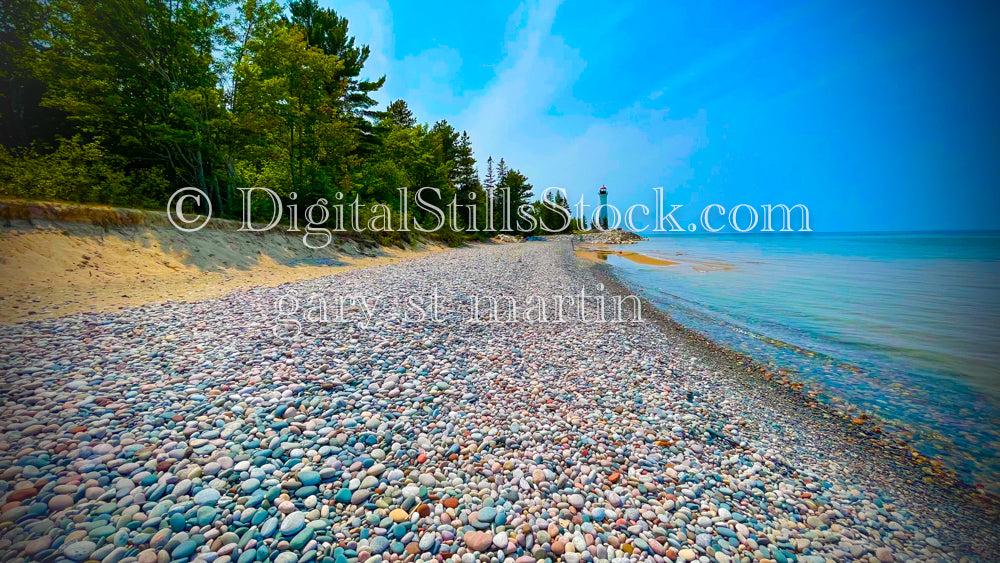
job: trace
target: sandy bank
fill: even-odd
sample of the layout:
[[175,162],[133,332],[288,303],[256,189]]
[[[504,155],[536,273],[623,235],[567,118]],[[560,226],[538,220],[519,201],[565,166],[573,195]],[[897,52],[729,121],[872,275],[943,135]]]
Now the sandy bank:
[[607,256],[612,255],[627,259],[633,262],[641,264],[663,266],[676,265],[677,262],[663,260],[647,256],[639,253],[627,251],[608,251],[600,250],[582,249],[574,252],[578,257],[596,263],[601,263],[605,261]]
[[700,260],[682,259],[667,260],[632,251],[618,250],[615,245],[599,243],[580,244],[579,249],[575,250],[575,256],[593,263],[603,264],[607,262],[607,257],[612,256],[620,257],[635,263],[656,266],[685,266],[699,272],[704,272],[734,269],[732,265],[726,263]]
[[277,230],[266,233],[237,232],[238,224],[228,221],[213,222],[213,228],[191,233],[179,232],[157,213],[101,207],[58,204],[26,205],[22,202],[4,202],[3,213],[8,219],[0,232],[0,322],[6,323],[85,312],[103,312],[163,301],[196,301],[225,295],[240,288],[276,286],[286,282],[316,278],[354,269],[374,266],[438,252],[444,247],[420,242],[404,248],[380,247],[349,239],[338,240],[327,249],[316,250],[306,247],[300,238]]

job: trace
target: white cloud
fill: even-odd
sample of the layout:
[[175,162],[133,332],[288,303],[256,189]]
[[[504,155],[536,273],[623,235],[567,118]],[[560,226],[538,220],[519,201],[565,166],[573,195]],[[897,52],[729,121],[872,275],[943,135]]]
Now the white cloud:
[[594,120],[584,131],[576,135],[552,136],[542,144],[533,143],[529,136],[515,137],[509,148],[515,149],[507,158],[511,165],[524,171],[534,183],[537,194],[547,186],[565,187],[575,202],[582,193],[592,205],[598,187],[605,183],[614,195],[620,195],[619,204],[626,199],[642,202],[652,195],[652,188],[659,186],[673,187],[690,179],[689,157],[704,141],[706,117],[703,111],[692,117],[678,120],[670,119],[665,111],[648,109],[636,104],[607,119]]
[[503,153],[506,149],[506,140],[510,135],[529,128],[537,135],[546,123],[538,119],[548,110],[556,96],[572,85],[583,70],[585,64],[576,51],[567,46],[560,37],[553,35],[551,30],[559,2],[543,0],[524,4],[509,18],[504,60],[498,65],[496,78],[481,92],[476,93],[469,106],[455,118],[461,128],[469,130],[475,142],[488,152]]
[[706,116],[703,111],[689,118],[673,119],[666,110],[643,106],[661,97],[662,89],[606,118],[592,117],[576,103],[564,103],[587,64],[553,29],[559,6],[559,0],[527,0],[508,18],[502,60],[496,67],[496,76],[481,90],[467,90],[458,95],[454,87],[463,64],[462,54],[448,46],[435,46],[415,55],[397,59],[393,52],[392,14],[385,0],[338,5],[338,11],[349,18],[352,33],[373,49],[367,68],[373,76],[388,75],[387,85],[377,99],[383,103],[403,97],[420,120],[430,122],[446,118],[455,128],[469,131],[482,171],[488,156],[503,157],[513,167],[525,173],[535,186],[536,195],[549,185],[566,188],[574,200],[583,192],[590,202],[600,184],[607,184],[614,194],[634,193],[621,199],[644,200],[654,186],[674,187],[688,179],[687,159],[705,140]]
[[[327,7],[331,7],[340,15],[347,18],[349,25],[349,33],[357,38],[358,43],[370,46],[370,54],[364,69],[364,78],[376,79],[386,74],[388,82],[395,68],[393,21],[392,12],[387,0],[363,0],[354,2],[337,2],[335,6],[330,2],[323,2]],[[389,100],[382,99],[385,95],[384,91],[376,93],[376,99],[384,104]]]
[[[477,93],[467,108],[450,121],[470,132],[482,170],[487,156],[504,157],[509,165],[524,172],[536,187],[536,195],[549,186],[564,187],[576,200],[582,192],[590,201],[601,183],[620,193],[640,191],[646,192],[669,181],[675,183],[686,181],[688,172],[687,159],[704,141],[706,118],[703,112],[687,119],[671,119],[668,110],[646,108],[638,102],[607,118],[549,112],[562,94],[568,93],[586,67],[577,52],[551,31],[558,5],[552,2],[524,3],[510,20],[506,56],[499,66],[496,79],[482,92]],[[514,23],[520,25],[514,33],[509,30]]]

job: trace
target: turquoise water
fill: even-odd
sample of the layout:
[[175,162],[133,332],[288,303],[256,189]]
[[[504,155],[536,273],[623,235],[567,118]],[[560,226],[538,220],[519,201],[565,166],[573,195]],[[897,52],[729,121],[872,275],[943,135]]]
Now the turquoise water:
[[679,263],[672,266],[641,265],[613,255],[606,258],[627,283],[682,324],[774,368],[788,371],[791,378],[814,390],[891,422],[887,429],[903,434],[922,453],[943,459],[968,481],[1000,493],[1000,234],[773,234],[768,235],[676,236],[658,237],[622,248]]

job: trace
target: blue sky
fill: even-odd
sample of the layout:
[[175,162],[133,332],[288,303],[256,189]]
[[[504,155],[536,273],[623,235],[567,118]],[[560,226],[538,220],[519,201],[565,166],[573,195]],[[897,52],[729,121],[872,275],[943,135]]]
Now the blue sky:
[[366,72],[388,78],[379,100],[405,99],[421,122],[443,119],[470,134],[481,170],[490,154],[527,174],[537,193],[549,185],[565,188],[575,202],[582,193],[593,206],[599,186],[606,183],[614,205],[653,204],[653,187],[664,186],[669,203],[684,204],[681,219],[694,219],[706,204],[803,204],[809,207],[814,231],[980,229],[1000,229],[1000,104],[997,26],[1000,8],[959,2],[742,2],[506,2],[345,1],[327,3],[349,19],[352,33],[373,49]]

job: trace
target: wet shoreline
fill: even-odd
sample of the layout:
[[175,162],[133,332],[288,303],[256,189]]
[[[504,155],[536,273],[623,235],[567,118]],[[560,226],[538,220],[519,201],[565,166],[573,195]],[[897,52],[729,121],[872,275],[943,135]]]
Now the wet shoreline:
[[[792,419],[806,421],[825,435],[826,453],[834,454],[839,444],[858,449],[873,459],[879,459],[877,470],[886,472],[891,476],[881,483],[887,495],[902,499],[916,500],[926,508],[928,517],[948,521],[954,530],[975,530],[983,521],[1000,528],[1000,499],[963,481],[956,473],[937,462],[920,455],[906,440],[883,433],[877,420],[861,413],[848,411],[833,404],[819,400],[800,384],[779,373],[775,373],[745,354],[727,348],[673,320],[668,313],[654,306],[616,274],[613,266],[604,262],[590,266],[608,293],[614,296],[639,295],[643,305],[643,317],[656,324],[674,345],[696,359],[697,364],[710,370],[728,385],[734,385],[785,413]],[[955,535],[955,541],[962,542],[964,534],[960,532]]]

